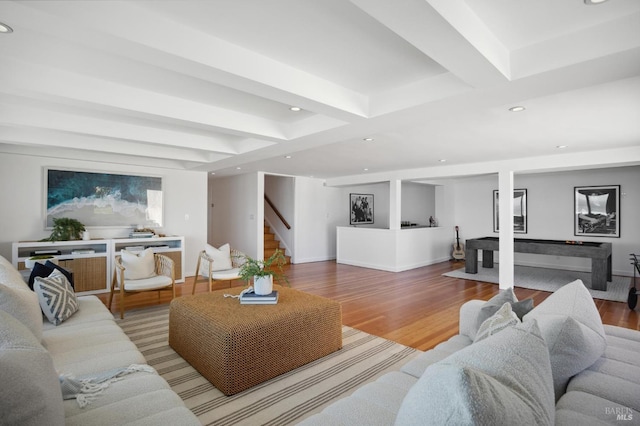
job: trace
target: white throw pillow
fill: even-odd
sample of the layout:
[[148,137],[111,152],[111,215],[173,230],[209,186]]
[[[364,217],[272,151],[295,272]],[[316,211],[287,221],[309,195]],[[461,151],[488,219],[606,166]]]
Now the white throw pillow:
[[122,264],[125,268],[124,275],[125,280],[135,280],[149,278],[155,276],[155,259],[153,250],[149,248],[137,253],[128,251],[124,249],[121,252],[121,256]]
[[58,270],[54,270],[49,277],[36,277],[34,283],[34,290],[37,295],[42,311],[50,322],[57,326],[78,311],[79,307],[78,301],[74,291],[65,275]]
[[18,287],[13,288],[0,284],[0,310],[7,312],[27,327],[34,335],[38,341],[42,341],[42,313],[36,293],[26,288],[22,289]]
[[551,369],[549,354],[536,323],[532,322],[510,327],[497,334],[459,350],[443,360],[431,365],[409,391],[403,401],[395,421],[395,425],[442,425],[449,424],[472,425],[554,425],[555,407]]
[[554,381],[554,386],[557,400],[565,393],[567,384],[572,377],[590,366],[600,358],[606,349],[606,337],[600,316],[592,297],[580,279],[560,288],[524,317],[524,322],[536,319],[549,350]]
[[501,308],[493,315],[485,320],[481,325],[476,334],[474,341],[474,343],[478,342],[503,330],[508,327],[512,327],[518,325],[520,321],[517,316],[512,310],[512,306],[509,302],[505,302]]
[[[218,248],[216,248],[206,243],[205,250],[206,254],[213,259],[212,271],[220,271],[225,270],[232,269],[232,264],[230,252],[230,246],[228,243],[223,245]],[[203,269],[201,270],[205,272],[205,276],[208,272],[208,265],[203,265]]]

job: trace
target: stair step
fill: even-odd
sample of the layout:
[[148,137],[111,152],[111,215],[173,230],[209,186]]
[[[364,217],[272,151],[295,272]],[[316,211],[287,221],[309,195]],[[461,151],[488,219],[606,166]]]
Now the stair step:
[[280,248],[280,242],[275,240],[265,238],[264,244],[264,248],[266,249],[268,248],[269,249]]

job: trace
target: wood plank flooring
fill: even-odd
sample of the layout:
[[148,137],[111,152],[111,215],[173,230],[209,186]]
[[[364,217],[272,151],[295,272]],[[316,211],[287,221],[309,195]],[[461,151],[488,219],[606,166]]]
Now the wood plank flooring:
[[[293,288],[341,301],[343,313],[343,324],[421,350],[427,350],[458,333],[458,310],[465,301],[472,299],[487,300],[498,292],[498,285],[441,276],[446,272],[462,267],[462,262],[444,262],[400,273],[387,272],[338,264],[334,260],[285,266],[285,272]],[[640,330],[640,316],[638,312],[629,310],[626,303],[605,301],[596,299],[596,304],[604,323]],[[159,298],[155,292],[126,297],[128,309],[170,302],[168,294]],[[532,297],[536,306],[551,293],[527,289],[515,288],[516,296],[520,299]],[[184,294],[191,294],[193,277],[187,277],[186,282],[177,286],[177,297]],[[205,292],[207,285],[202,280],[196,289],[197,293]],[[112,311],[118,313],[118,298],[116,294]],[[107,304],[108,294],[100,294],[100,298]],[[215,288],[227,288],[229,283],[221,283]],[[243,285],[242,281],[236,281],[233,285]]]

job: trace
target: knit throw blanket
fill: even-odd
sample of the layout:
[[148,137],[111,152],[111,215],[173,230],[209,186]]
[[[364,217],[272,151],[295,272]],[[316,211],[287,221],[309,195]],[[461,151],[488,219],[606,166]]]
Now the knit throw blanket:
[[125,368],[119,368],[103,372],[94,377],[76,378],[71,375],[63,374],[59,376],[63,399],[76,399],[78,404],[81,408],[85,407],[97,398],[112,383],[122,379],[126,375],[136,372],[156,373],[152,366],[147,365],[133,364]]

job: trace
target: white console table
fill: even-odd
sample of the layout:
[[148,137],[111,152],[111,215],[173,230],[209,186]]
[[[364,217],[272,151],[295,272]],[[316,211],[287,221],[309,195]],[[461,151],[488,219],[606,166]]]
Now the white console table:
[[114,267],[114,258],[123,248],[136,246],[146,248],[151,247],[154,252],[165,254],[174,261],[176,282],[184,282],[184,237],[178,236],[171,237],[133,238],[100,239],[50,242],[46,241],[35,241],[13,242],[12,247],[12,264],[19,270],[26,270],[24,261],[38,252],[51,250],[60,253],[55,255],[59,260],[59,265],[73,271],[76,292],[86,294],[104,293],[109,291]]

